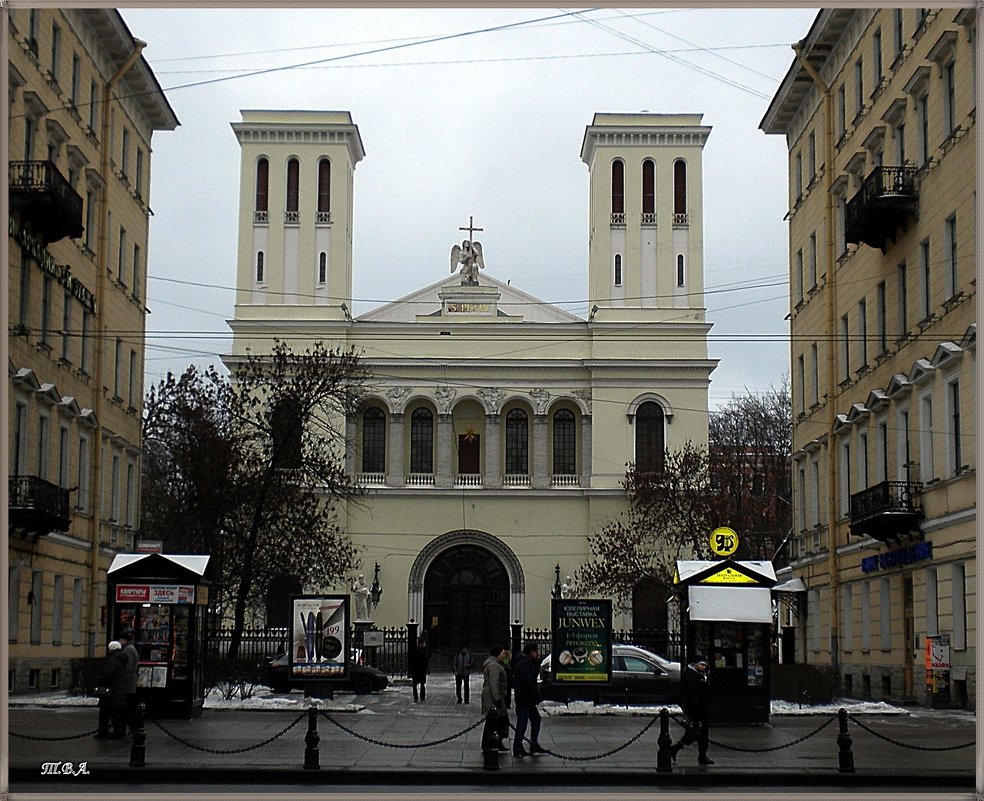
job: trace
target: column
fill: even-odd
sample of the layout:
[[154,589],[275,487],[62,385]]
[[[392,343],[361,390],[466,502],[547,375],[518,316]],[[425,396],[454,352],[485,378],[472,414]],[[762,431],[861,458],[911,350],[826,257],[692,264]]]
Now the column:
[[536,414],[533,419],[533,458],[531,484],[533,489],[542,489],[549,488],[551,484],[551,477],[548,464],[548,447],[549,419],[546,415]]
[[454,476],[456,469],[453,458],[455,444],[453,440],[454,435],[453,416],[449,414],[437,414],[437,461],[435,473],[435,486],[439,488],[453,488]]
[[389,444],[386,483],[389,486],[403,487],[405,483],[404,460],[404,413],[390,413],[389,422],[387,436]]
[[592,419],[590,415],[582,415],[581,420],[581,486],[588,489],[591,485],[592,465]]
[[502,484],[502,472],[500,458],[500,417],[496,413],[485,416],[485,458],[483,484],[484,488],[500,488]]

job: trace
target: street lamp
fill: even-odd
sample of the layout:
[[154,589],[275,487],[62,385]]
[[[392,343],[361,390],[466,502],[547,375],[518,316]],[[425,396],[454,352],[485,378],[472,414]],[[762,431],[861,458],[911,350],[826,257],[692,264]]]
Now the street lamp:
[[379,571],[380,567],[377,561],[374,565],[374,576],[372,584],[370,588],[370,596],[373,607],[377,607],[383,591],[379,581]]

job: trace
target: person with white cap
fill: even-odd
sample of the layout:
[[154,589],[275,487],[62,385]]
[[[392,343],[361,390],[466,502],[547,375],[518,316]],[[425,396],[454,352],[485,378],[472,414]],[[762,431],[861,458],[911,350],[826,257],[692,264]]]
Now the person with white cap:
[[708,663],[705,657],[697,656],[687,668],[682,679],[682,687],[683,697],[681,706],[687,718],[687,727],[682,738],[670,748],[673,761],[682,748],[695,742],[698,746],[698,763],[702,765],[710,765],[715,763],[707,755],[709,731],[709,710],[708,695],[709,687],[707,671]]
[[[98,730],[94,737],[119,739],[125,737],[125,713],[127,686],[127,656],[123,653],[121,643],[115,640],[107,645],[108,653],[96,686],[107,688],[110,693],[99,697],[98,703],[99,709]],[[112,724],[112,735],[109,731]]]

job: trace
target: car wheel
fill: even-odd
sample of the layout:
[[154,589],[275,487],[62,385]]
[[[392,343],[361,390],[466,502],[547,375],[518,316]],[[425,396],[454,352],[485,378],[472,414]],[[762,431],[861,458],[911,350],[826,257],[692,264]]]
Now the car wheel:
[[372,682],[370,678],[366,676],[359,676],[353,680],[353,689],[355,693],[361,695],[370,693],[372,690]]

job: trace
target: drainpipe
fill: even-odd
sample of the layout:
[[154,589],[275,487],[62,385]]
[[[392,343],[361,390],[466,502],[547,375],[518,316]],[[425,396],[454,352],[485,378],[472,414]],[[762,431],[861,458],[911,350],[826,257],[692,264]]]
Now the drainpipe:
[[[106,343],[105,299],[108,288],[108,268],[110,256],[108,251],[109,231],[108,185],[112,177],[110,170],[110,114],[114,88],[140,57],[147,43],[134,37],[133,42],[134,50],[113,76],[104,84],[100,145],[100,176],[104,182],[99,194],[99,226],[97,242],[97,266],[96,296],[101,305],[96,316],[95,386],[93,411],[97,423],[102,420],[104,372]],[[99,546],[100,518],[103,498],[102,473],[102,425],[98,424],[95,431],[90,486],[94,488],[92,513],[90,521],[90,546],[91,550],[90,573],[90,600],[87,655],[91,657],[103,653],[96,643],[99,621],[100,595],[97,591],[99,584]]]
[[831,191],[834,171],[833,99],[830,87],[803,54],[804,42],[791,45],[797,60],[812,80],[823,97],[824,123],[824,184],[825,205],[824,218],[825,228],[826,302],[827,380],[826,408],[827,492],[828,546],[829,551],[828,564],[831,597],[830,636],[831,668],[839,674],[839,580],[836,536],[838,469],[834,450],[833,433],[835,421],[836,372],[834,340],[835,328],[835,303],[836,285],[834,243],[835,237],[835,221],[834,199]]

